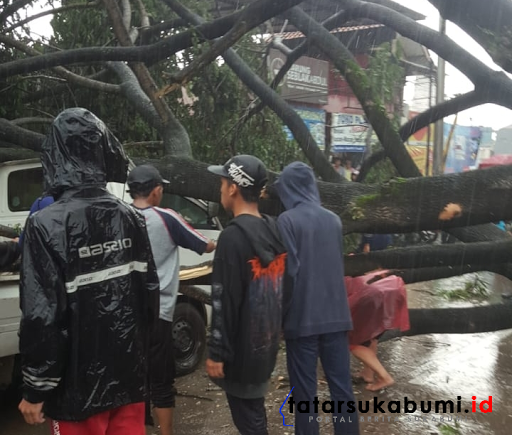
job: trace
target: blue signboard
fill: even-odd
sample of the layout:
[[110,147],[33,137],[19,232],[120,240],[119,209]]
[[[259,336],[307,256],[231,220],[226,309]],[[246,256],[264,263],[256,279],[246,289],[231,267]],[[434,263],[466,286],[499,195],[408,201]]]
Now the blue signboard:
[[[478,127],[459,126],[455,126],[451,139],[445,166],[445,173],[457,173],[469,170],[476,165],[476,161],[480,144],[482,140],[482,129]],[[444,138],[446,144],[453,125],[444,123]]]
[[369,125],[363,114],[337,113],[332,113],[332,123],[331,136],[332,142],[331,151],[334,153],[345,153],[349,152],[356,153],[364,153],[366,148],[367,133],[368,131]]
[[350,153],[348,152],[357,153],[364,153],[366,148],[366,146],[346,145],[333,145],[331,148],[331,152],[334,153]]
[[[308,128],[311,134],[315,140],[321,150],[325,148],[325,112],[324,110],[306,107],[293,107]],[[288,140],[293,140],[294,136],[286,125],[284,128]]]

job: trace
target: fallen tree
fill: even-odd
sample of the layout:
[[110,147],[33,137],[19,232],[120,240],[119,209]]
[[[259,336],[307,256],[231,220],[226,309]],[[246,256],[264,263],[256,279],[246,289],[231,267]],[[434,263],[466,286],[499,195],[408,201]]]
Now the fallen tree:
[[[414,21],[406,9],[388,0],[323,0],[323,4],[332,4],[332,15],[321,24],[314,19],[314,8],[296,1],[242,0],[222,17],[211,2],[206,19],[203,11],[189,11],[181,1],[169,0],[154,14],[145,10],[156,5],[141,0],[133,12],[129,1],[77,2],[43,13],[73,19],[73,9],[84,15],[103,10],[108,12],[99,25],[80,34],[73,29],[73,41],[54,40],[50,43],[32,37],[27,26],[31,17],[21,18],[30,0],[8,2],[0,14],[0,79],[5,95],[12,96],[13,110],[3,111],[0,120],[0,157],[1,161],[34,156],[39,151],[42,138],[40,126],[33,131],[17,123],[16,118],[52,117],[68,105],[87,105],[91,99],[106,98],[105,111],[96,114],[103,117],[119,111],[119,119],[132,116],[131,108],[151,128],[130,141],[162,140],[165,154],[175,154],[153,162],[171,182],[170,192],[213,201],[219,200],[219,180],[209,175],[203,163],[191,159],[193,146],[182,120],[194,112],[194,104],[185,103],[185,94],[175,96],[181,85],[201,80],[208,66],[220,55],[239,79],[239,87],[246,87],[250,100],[246,113],[258,113],[263,105],[272,109],[291,130],[303,153],[322,179],[319,188],[324,205],[342,217],[345,232],[400,232],[436,229],[449,231],[463,242],[477,242],[444,247],[412,248],[347,258],[347,272],[357,274],[376,268],[390,268],[407,282],[445,277],[483,269],[512,277],[512,267],[506,251],[507,243],[484,244],[509,237],[489,223],[512,218],[512,207],[508,200],[512,171],[507,167],[469,173],[423,179],[403,145],[408,136],[443,116],[486,102],[512,107],[512,80],[479,60],[445,36]],[[277,83],[285,74],[284,68],[274,83],[267,84],[262,61],[269,44],[260,43],[260,61],[251,63],[242,57],[241,40],[254,38],[251,28],[259,35],[281,24],[286,17],[305,35],[306,41],[289,53],[286,69],[303,53],[330,59],[352,88],[383,146],[382,154],[369,158],[364,172],[385,156],[391,160],[402,177],[377,186],[357,183],[346,183],[334,172],[304,124],[277,91]],[[357,64],[347,47],[327,29],[360,22],[380,24],[424,45],[460,69],[475,85],[475,90],[433,108],[398,129],[393,124],[364,70]],[[444,16],[456,22],[481,43],[500,65],[509,68],[510,48],[509,27],[512,11],[505,0],[499,0],[502,15],[499,22],[477,1],[430,0]],[[283,208],[270,188],[270,198],[262,203],[263,210],[277,215]],[[181,69],[170,63],[182,49],[186,52]],[[126,104],[112,109],[108,102],[121,97]],[[215,92],[222,84],[226,77],[218,77],[211,87]],[[99,29],[105,32],[96,41],[88,36]],[[446,328],[470,330],[458,322],[454,328],[446,322]],[[182,107],[170,104],[172,100],[183,97]],[[88,94],[75,95],[75,89],[87,89]],[[236,142],[238,131],[234,129],[232,143]],[[153,128],[155,136],[146,137]],[[243,113],[241,119],[252,118]]]

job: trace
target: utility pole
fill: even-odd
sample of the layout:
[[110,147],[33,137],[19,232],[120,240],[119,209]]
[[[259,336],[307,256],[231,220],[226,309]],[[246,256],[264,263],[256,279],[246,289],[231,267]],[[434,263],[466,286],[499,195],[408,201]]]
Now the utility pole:
[[[435,125],[434,147],[433,152],[433,175],[441,175],[443,171],[443,154],[444,132],[444,122],[441,118]],[[445,79],[445,60],[440,57],[438,59],[437,81],[436,94],[436,105],[438,105],[444,101]],[[446,20],[440,15],[439,27],[439,31],[442,35],[446,35]]]

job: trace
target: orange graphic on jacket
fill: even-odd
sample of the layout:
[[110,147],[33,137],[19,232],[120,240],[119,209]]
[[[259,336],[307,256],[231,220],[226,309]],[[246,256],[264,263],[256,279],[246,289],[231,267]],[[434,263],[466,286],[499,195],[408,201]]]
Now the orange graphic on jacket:
[[273,261],[266,267],[262,266],[259,258],[255,258],[248,261],[252,267],[253,277],[253,281],[257,280],[261,278],[270,278],[273,280],[280,278],[284,275],[286,262],[286,253],[282,253],[275,257]]

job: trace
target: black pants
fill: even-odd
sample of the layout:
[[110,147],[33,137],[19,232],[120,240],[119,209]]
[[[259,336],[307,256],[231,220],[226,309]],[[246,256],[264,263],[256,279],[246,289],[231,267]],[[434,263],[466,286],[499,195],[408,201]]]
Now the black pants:
[[159,319],[154,329],[153,334],[150,340],[150,371],[149,375],[150,385],[150,395],[151,401],[156,408],[166,408],[175,407],[175,403],[176,389],[174,388],[175,376],[175,367],[174,348],[172,338],[172,322]]
[[241,435],[268,435],[267,426],[267,422],[264,397],[255,399],[245,399],[233,396],[227,393],[226,393],[232,416],[234,423]]

